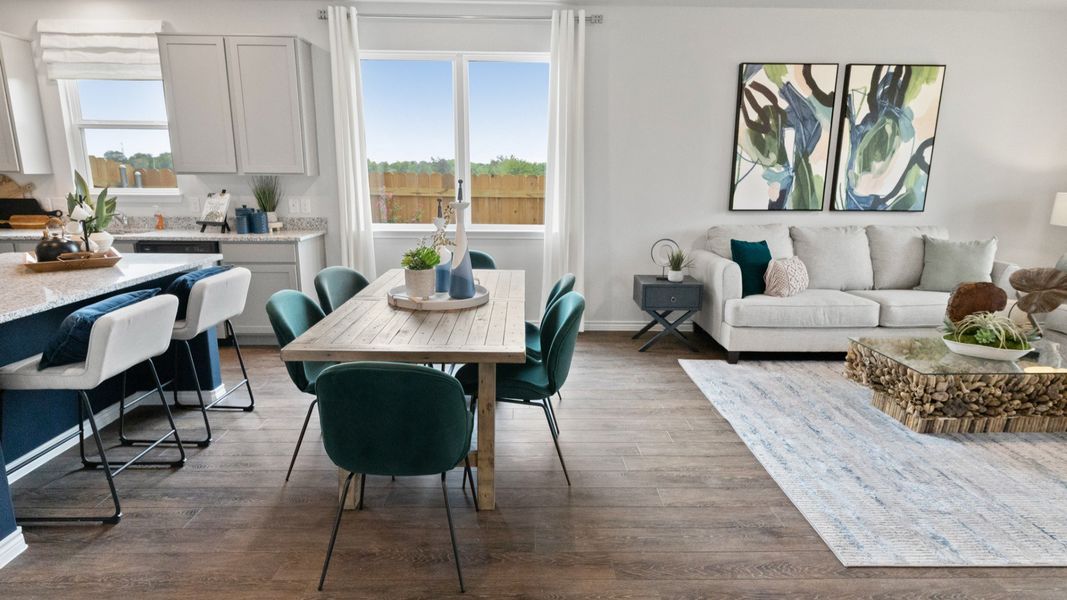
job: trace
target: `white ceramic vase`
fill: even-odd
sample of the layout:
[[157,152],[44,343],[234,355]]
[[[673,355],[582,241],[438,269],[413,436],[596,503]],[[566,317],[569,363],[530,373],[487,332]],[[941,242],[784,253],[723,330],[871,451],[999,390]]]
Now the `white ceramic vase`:
[[682,282],[684,279],[684,272],[680,270],[668,270],[667,279],[671,282]]
[[276,212],[274,211],[267,211],[268,222],[271,223],[277,223],[279,220]]
[[106,231],[101,231],[93,233],[89,236],[90,250],[94,252],[107,252],[113,246],[114,236]]
[[405,279],[405,290],[408,296],[412,298],[428,298],[434,294],[435,288],[435,273],[434,269],[415,270],[405,269],[404,273]]

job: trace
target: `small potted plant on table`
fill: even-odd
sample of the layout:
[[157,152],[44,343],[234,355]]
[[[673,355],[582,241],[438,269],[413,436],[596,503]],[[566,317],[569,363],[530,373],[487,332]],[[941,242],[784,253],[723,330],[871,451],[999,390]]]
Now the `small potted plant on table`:
[[990,312],[978,312],[966,316],[956,322],[946,319],[943,331],[943,340],[951,351],[967,356],[992,360],[1013,361],[1023,357],[1033,349],[1031,342],[1035,332],[1025,329],[1010,318]]
[[685,251],[679,248],[671,251],[667,255],[669,268],[668,273],[668,281],[673,282],[681,282],[685,279],[683,270],[691,266],[693,261]]
[[417,246],[405,252],[401,260],[401,265],[404,269],[406,294],[411,298],[427,298],[433,295],[435,290],[435,277],[434,268],[441,260],[440,256],[436,249],[421,243]]
[[277,213],[277,208],[282,201],[283,195],[278,176],[272,175],[258,175],[252,177],[252,182],[251,187],[252,191],[260,210],[266,213],[269,223],[274,223],[278,222]]

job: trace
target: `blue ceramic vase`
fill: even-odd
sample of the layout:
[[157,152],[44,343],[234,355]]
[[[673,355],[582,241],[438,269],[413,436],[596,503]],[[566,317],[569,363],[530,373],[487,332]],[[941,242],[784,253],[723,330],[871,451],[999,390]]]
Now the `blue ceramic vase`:
[[449,297],[456,299],[467,299],[475,296],[475,285],[467,237],[465,231],[465,211],[469,204],[463,201],[463,181],[459,179],[458,184],[457,199],[455,203],[456,235],[449,289]]

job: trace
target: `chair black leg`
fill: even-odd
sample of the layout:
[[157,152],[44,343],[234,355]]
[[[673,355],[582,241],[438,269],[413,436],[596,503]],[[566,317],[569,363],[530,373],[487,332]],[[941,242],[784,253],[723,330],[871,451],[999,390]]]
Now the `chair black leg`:
[[470,489],[474,503],[475,510],[479,511],[478,499],[470,463],[469,458],[465,458],[464,479],[463,486],[469,480]]
[[562,398],[561,391],[557,391],[558,403],[561,404],[562,404]]
[[243,384],[246,388],[249,396],[249,405],[241,408],[247,412],[253,411],[255,407],[255,402],[253,393],[241,350],[237,335],[230,320],[226,319],[225,325],[231,339],[232,339],[242,373],[243,381],[232,388],[235,389]]
[[360,475],[360,495],[357,507],[357,510],[362,510],[364,506],[364,497],[366,478],[366,473]]
[[[186,461],[186,454],[175,423],[171,409],[166,400],[162,385],[156,368],[152,359],[149,357],[148,362],[158,394],[176,444],[180,454],[180,460],[173,462],[173,466],[180,467],[184,465]],[[124,392],[125,390],[125,372],[124,374]]]
[[[186,355],[199,405],[199,409],[202,414],[205,427],[206,435],[204,439],[193,442],[199,447],[205,447],[209,446],[212,440],[212,436],[208,413],[201,389],[199,378],[196,372],[196,366],[189,341],[182,341],[180,345],[184,345]],[[175,384],[175,402],[177,405],[177,384]]]
[[317,398],[312,401],[309,407],[299,435],[298,440],[284,481],[289,481],[293,469],[299,452],[313,411],[317,403]]
[[542,407],[549,425],[556,451],[562,467],[566,480],[570,487],[571,483],[566,467],[564,459],[562,455],[558,441],[558,436],[552,425],[552,419],[551,414],[546,402],[542,404]]
[[554,408],[551,401],[551,397],[549,397],[544,399],[544,403],[548,410],[551,420],[550,425],[553,429],[556,436],[558,436],[560,432],[557,419],[555,413]]
[[318,590],[322,592],[325,579],[334,548],[336,539],[343,514],[345,503],[354,474],[350,472],[345,481],[332,533],[320,578],[318,586]]
[[448,499],[448,494],[446,480],[446,473],[441,473],[441,484],[449,527],[451,540],[461,592],[465,592],[460,559],[450,507]]

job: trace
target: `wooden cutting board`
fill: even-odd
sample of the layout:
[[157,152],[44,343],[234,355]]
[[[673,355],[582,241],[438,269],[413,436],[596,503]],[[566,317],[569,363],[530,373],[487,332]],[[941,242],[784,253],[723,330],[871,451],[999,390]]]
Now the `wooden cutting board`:
[[29,198],[36,187],[32,182],[24,185],[19,184],[9,177],[5,175],[0,175],[0,198]]

